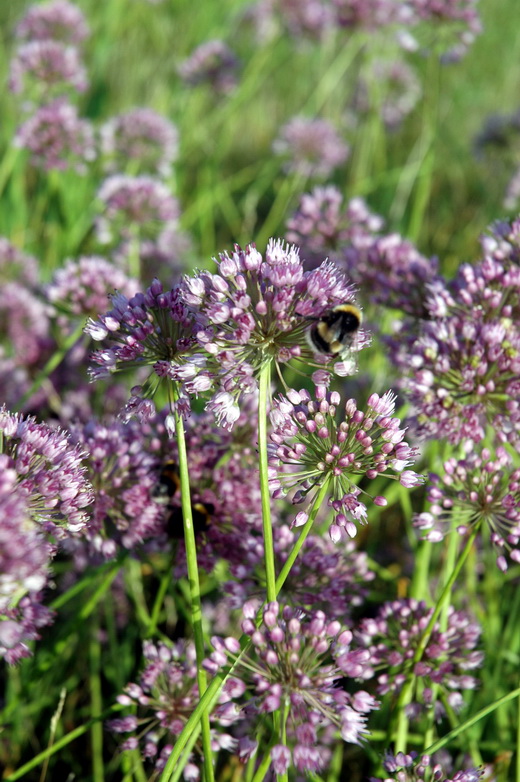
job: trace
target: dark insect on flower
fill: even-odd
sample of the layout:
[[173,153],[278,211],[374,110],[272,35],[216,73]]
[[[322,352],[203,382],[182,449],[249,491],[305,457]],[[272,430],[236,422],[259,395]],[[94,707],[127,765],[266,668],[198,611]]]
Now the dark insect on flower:
[[312,349],[322,354],[338,356],[348,351],[352,344],[356,333],[362,322],[362,314],[358,307],[350,303],[344,303],[336,306],[312,325],[308,332],[308,340]]
[[[172,459],[163,465],[159,477],[158,483],[154,491],[154,497],[156,501],[164,503],[168,512],[166,526],[168,537],[172,539],[183,539],[183,519],[181,507],[170,502],[178,493],[180,497],[180,478],[177,465]],[[196,535],[207,530],[215,510],[213,504],[197,501],[192,504],[192,515],[194,531]]]

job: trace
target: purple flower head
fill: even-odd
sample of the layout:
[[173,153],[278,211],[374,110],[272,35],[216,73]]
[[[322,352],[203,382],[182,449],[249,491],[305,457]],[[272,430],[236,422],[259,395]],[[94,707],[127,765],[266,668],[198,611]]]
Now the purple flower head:
[[[272,766],[282,772],[292,758],[292,765],[300,771],[316,772],[323,768],[328,731],[338,732],[345,741],[358,744],[367,734],[366,715],[378,706],[374,698],[362,690],[349,693],[337,685],[342,678],[363,679],[372,674],[367,655],[353,655],[350,648],[352,633],[335,620],[329,620],[321,610],[308,614],[300,610],[281,606],[275,602],[264,606],[262,623],[258,628],[245,607],[242,629],[252,639],[247,653],[241,656],[233,672],[242,686],[224,689],[229,701],[237,701],[252,722],[252,736],[255,730],[254,720],[262,719],[264,715],[281,710],[285,717],[279,723],[280,741],[271,754]],[[212,643],[215,650],[204,664],[211,673],[230,663],[236,663],[240,647],[236,639],[213,637]],[[246,700],[245,696],[251,689],[254,695]]]
[[413,69],[402,60],[375,60],[370,63],[368,70],[364,71],[357,85],[351,110],[357,115],[367,115],[374,110],[372,90],[374,84],[378,84],[377,97],[381,96],[378,110],[384,124],[388,130],[393,131],[397,129],[403,121],[414,109],[422,95],[422,89],[418,78]]
[[275,12],[283,28],[287,30],[290,35],[297,39],[304,37],[320,40],[326,36],[333,28],[335,24],[334,12],[329,0],[273,0],[267,0],[264,4],[263,13]]
[[3,407],[0,411],[0,431],[3,441],[3,451],[10,459],[10,468],[17,472],[17,485],[25,495],[29,516],[45,530],[59,539],[82,532],[89,520],[86,509],[93,499],[92,488],[85,475],[84,452],[80,447],[71,445],[65,433],[51,428],[45,424],[39,424],[33,417],[25,418],[10,413]]
[[337,407],[341,401],[338,392],[325,395],[321,386],[316,388],[316,400],[312,400],[308,392],[290,390],[287,397],[280,396],[273,404],[270,416],[272,425],[270,457],[269,461],[271,473],[270,484],[275,497],[284,496],[288,490],[296,489],[292,502],[310,504],[324,481],[329,480],[330,495],[329,504],[335,513],[329,531],[332,541],[337,542],[344,532],[351,537],[356,536],[358,524],[367,524],[367,508],[364,501],[366,497],[379,505],[386,504],[384,498],[372,495],[366,489],[362,491],[357,485],[360,475],[371,481],[383,474],[409,488],[421,484],[424,478],[409,469],[418,454],[404,439],[405,433],[399,418],[394,417],[395,397],[390,391],[380,397],[376,394],[370,395],[366,411],[359,410],[354,399],[346,401],[344,419],[338,424],[336,418]]
[[412,14],[416,44],[423,49],[434,49],[441,54],[444,62],[458,61],[466,52],[477,36],[483,30],[477,8],[478,0],[407,0],[407,5]]
[[489,425],[500,440],[516,442],[520,431],[520,330],[518,326],[520,315],[520,267],[507,261],[501,262],[492,257],[486,257],[476,265],[464,264],[451,287],[433,286],[426,304],[431,319],[423,323],[421,333],[409,349],[408,376],[403,379],[404,387],[416,410],[416,424],[419,435],[439,438],[446,437],[453,445],[466,438],[478,442],[484,437]]
[[179,207],[177,201],[166,184],[149,176],[134,177],[122,175],[113,175],[104,181],[98,193],[98,198],[102,207],[101,213],[95,222],[98,240],[103,243],[133,239],[157,241],[166,228],[175,228],[179,214]]
[[286,240],[300,246],[302,257],[316,265],[324,256],[337,263],[351,252],[361,251],[372,244],[374,235],[378,233],[383,225],[383,218],[370,212],[365,202],[360,198],[352,199],[344,205],[342,193],[334,186],[316,187],[310,192],[302,195],[297,211],[287,221]]
[[437,542],[450,532],[456,522],[458,532],[463,535],[476,526],[489,535],[491,542],[498,550],[497,564],[502,571],[507,569],[509,559],[514,563],[520,562],[520,469],[513,469],[512,456],[502,447],[498,447],[494,453],[486,448],[471,452],[465,459],[459,460],[453,458],[444,463],[443,475],[431,474],[428,489],[428,499],[431,504],[430,510],[419,514],[414,521],[415,526],[424,531],[427,539]]
[[11,63],[9,86],[13,93],[23,95],[27,101],[38,103],[48,103],[53,99],[76,92],[84,92],[88,85],[86,73],[76,48],[54,40],[35,40],[21,45]]
[[[218,274],[203,271],[193,278],[185,278],[185,302],[199,311],[206,325],[197,335],[200,343],[211,356],[222,379],[219,393],[210,404],[217,416],[231,422],[238,413],[236,401],[242,392],[249,393],[256,390],[256,376],[267,361],[282,364],[295,359],[320,369],[335,357],[316,354],[305,342],[311,324],[337,305],[353,301],[354,289],[331,263],[325,262],[311,272],[305,272],[296,247],[288,247],[280,240],[270,240],[264,257],[250,244],[243,250],[237,245],[232,255],[220,254]],[[360,329],[352,342],[352,351],[360,350],[368,339]],[[339,361],[335,367],[337,373],[346,374],[346,362]]]
[[87,452],[86,463],[88,476],[93,486],[94,496],[91,513],[92,517],[86,534],[93,549],[108,558],[116,556],[120,548],[132,549],[150,538],[157,537],[164,533],[164,508],[154,497],[157,481],[158,459],[146,450],[142,428],[137,422],[123,423],[119,421],[106,425],[91,420],[83,427],[73,428],[72,439]]
[[191,55],[178,66],[178,72],[185,83],[192,86],[200,84],[208,84],[218,93],[228,93],[233,90],[237,82],[238,61],[235,55],[223,41],[215,39],[204,42],[193,51]]
[[13,144],[31,152],[31,161],[34,166],[47,170],[51,169],[66,170],[71,168],[80,173],[86,173],[89,164],[94,160],[96,155],[93,129],[89,122],[78,117],[76,108],[71,104],[63,100],[58,100],[42,106],[17,129]]
[[110,171],[124,171],[127,165],[138,166],[138,173],[162,176],[169,176],[171,172],[171,164],[176,159],[178,151],[178,132],[174,124],[159,114],[148,108],[137,108],[110,119],[101,127],[101,148],[105,161],[105,168]]
[[149,401],[154,395],[162,381],[175,381],[179,394],[176,404],[181,414],[187,415],[190,409],[189,396],[205,392],[212,387],[213,377],[206,367],[206,360],[195,338],[198,325],[193,313],[183,304],[181,285],[165,292],[159,280],[154,280],[151,286],[143,293],[139,292],[130,299],[119,293],[110,296],[114,308],[96,320],[89,320],[85,330],[95,341],[105,341],[104,347],[93,353],[92,360],[98,367],[91,369],[91,379],[96,380],[122,370],[149,367],[153,369],[143,386],[136,389],[127,411],[146,417],[154,414],[153,406]]
[[42,363],[45,359],[54,343],[50,335],[50,318],[52,314],[51,308],[34,295],[30,289],[16,282],[8,282],[0,287],[0,329],[7,338],[7,347],[8,353],[12,354],[16,365],[26,367]]
[[[413,665],[413,671],[417,679],[417,688],[412,700],[406,708],[409,718],[421,716],[432,704],[432,688],[439,687],[452,709],[459,710],[463,704],[462,691],[476,688],[477,680],[467,672],[482,666],[483,654],[476,650],[482,629],[466,614],[450,607],[447,628],[443,631],[437,623],[431,634],[421,659]],[[433,611],[422,601],[411,599],[401,599],[383,604],[375,618],[363,619],[354,634],[358,649],[367,650],[372,665],[376,672],[377,694],[398,693],[405,682],[416,652]],[[444,716],[444,708],[438,700],[435,704],[437,718]]]
[[348,145],[341,139],[332,125],[326,120],[301,117],[295,117],[281,128],[279,136],[273,145],[273,152],[286,158],[285,170],[306,177],[327,178],[340,165],[346,161],[350,152]]
[[28,41],[37,41],[54,40],[64,44],[77,45],[82,43],[89,34],[89,29],[83,14],[77,6],[65,0],[53,0],[49,2],[30,6],[16,28],[16,37],[21,40]]
[[413,20],[407,3],[395,2],[391,0],[332,0],[332,4],[335,10],[337,22],[340,26],[351,28],[359,28],[371,31],[397,24],[407,25]]
[[422,782],[426,780],[434,780],[434,782],[479,782],[483,777],[485,768],[468,768],[455,772],[449,770],[445,771],[442,765],[438,763],[435,756],[423,755],[419,757],[415,751],[407,755],[399,751],[395,756],[391,753],[386,753],[383,763],[384,770],[392,775],[383,779],[371,777],[370,782],[415,782]]
[[35,286],[38,280],[38,263],[36,258],[27,254],[14,245],[5,237],[0,237],[0,285],[3,287],[6,283],[13,282],[21,283],[30,287]]
[[[137,716],[130,716],[113,720],[108,724],[111,730],[117,733],[133,733],[138,735],[126,738],[120,749],[140,748],[144,761],[154,762],[155,770],[159,772],[163,769],[173,744],[199,701],[198,687],[196,682],[197,666],[194,644],[179,640],[170,646],[161,643],[156,645],[150,641],[144,641],[143,650],[146,666],[142,672],[138,683],[131,683],[126,686],[124,693],[118,697],[118,702],[126,706],[134,706],[137,710]],[[219,720],[218,716],[212,714],[212,744],[216,750],[222,747],[233,749],[237,743],[222,727],[234,721],[228,712],[228,720]],[[196,776],[190,776],[184,769],[184,780],[199,779],[198,767],[201,762],[200,740],[195,746],[188,765]]]
[[14,665],[31,655],[31,651],[27,644],[40,638],[40,629],[52,623],[55,614],[40,602],[40,594],[26,594],[15,606],[5,609],[0,615],[0,657],[4,658],[8,664]]
[[68,260],[63,267],[57,270],[52,281],[47,287],[47,297],[60,311],[64,309],[69,315],[85,317],[89,316],[94,317],[106,308],[108,301],[108,295],[116,290],[122,294],[129,297],[135,293],[139,286],[138,281],[129,278],[122,270],[102,257],[98,256],[83,256],[76,260]]

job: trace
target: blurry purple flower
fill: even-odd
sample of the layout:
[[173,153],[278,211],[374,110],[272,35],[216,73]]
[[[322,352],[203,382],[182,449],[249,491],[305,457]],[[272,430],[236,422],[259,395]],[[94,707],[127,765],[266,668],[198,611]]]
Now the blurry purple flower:
[[227,93],[233,90],[237,83],[238,60],[235,55],[222,40],[209,40],[198,46],[186,60],[179,64],[178,69],[179,74],[186,84],[193,86],[200,84],[209,84],[217,93]]
[[95,159],[94,133],[91,124],[78,116],[76,107],[62,100],[57,100],[49,104],[42,106],[18,128],[13,142],[15,146],[27,149],[31,154],[31,163],[46,170],[53,169],[66,170],[71,168],[80,173],[86,173],[88,165]]
[[16,282],[6,282],[0,289],[0,331],[7,339],[7,348],[14,358],[17,365],[25,367],[41,363],[54,345],[50,332],[50,317],[52,313],[52,309],[38,298],[34,294],[30,289]]
[[20,45],[11,64],[9,85],[12,92],[23,96],[28,102],[48,103],[53,99],[72,92],[84,92],[88,85],[86,72],[81,62],[77,49],[72,46],[68,46],[58,41],[51,40],[35,41]]
[[153,397],[163,379],[176,382],[180,397],[174,404],[183,415],[189,414],[190,406],[189,395],[207,392],[213,385],[213,377],[206,367],[206,360],[195,338],[199,325],[193,313],[181,302],[182,285],[165,292],[160,281],[154,280],[151,286],[143,293],[139,292],[129,299],[121,294],[109,296],[114,308],[96,320],[89,319],[85,331],[96,341],[106,341],[106,346],[92,354],[92,361],[99,366],[91,370],[91,380],[97,380],[122,370],[149,367],[153,369],[143,386],[132,390],[134,395],[126,407],[128,412],[149,418],[153,413],[153,406],[148,400]]
[[108,120],[101,128],[101,150],[105,160],[105,166],[108,171],[124,171],[129,164],[132,168],[133,173],[148,174],[166,177],[170,175],[172,162],[176,159],[178,152],[178,132],[174,124],[164,117],[148,108],[137,108]]
[[270,456],[270,486],[275,498],[283,496],[290,490],[297,489],[292,499],[293,503],[305,502],[308,506],[325,480],[331,479],[329,505],[333,508],[334,518],[329,530],[330,538],[337,543],[344,532],[353,538],[357,532],[357,525],[367,523],[367,507],[363,501],[365,497],[380,505],[386,505],[385,497],[375,496],[357,486],[359,475],[371,481],[383,474],[388,479],[398,480],[406,489],[421,484],[424,478],[407,468],[412,465],[417,455],[417,450],[406,443],[400,419],[393,417],[396,397],[389,391],[381,397],[374,393],[369,397],[366,413],[358,409],[354,398],[345,403],[345,419],[338,425],[335,412],[341,400],[338,393],[325,394],[323,387],[317,387],[315,402],[306,390],[299,391],[289,390],[287,397],[281,396],[273,402],[270,417],[272,426]]
[[424,780],[435,780],[435,782],[478,782],[482,779],[485,768],[469,768],[455,772],[444,770],[441,764],[436,761],[436,756],[423,755],[419,757],[415,751],[407,755],[399,751],[395,756],[390,753],[386,754],[383,763],[384,770],[393,775],[384,779],[371,777],[369,782],[419,782]]
[[0,283],[3,287],[6,283],[15,282],[31,287],[35,286],[38,280],[38,261],[32,256],[27,254],[14,245],[5,237],[0,236]]
[[296,40],[302,36],[320,40],[332,30],[335,24],[334,12],[329,0],[265,0],[260,4],[264,15],[269,14],[277,16],[283,26]]
[[153,499],[157,481],[158,460],[145,449],[142,427],[135,422],[123,423],[118,421],[105,425],[92,420],[83,427],[73,427],[71,440],[86,451],[85,463],[88,477],[92,484],[94,495],[91,512],[92,517],[86,534],[94,550],[109,558],[117,555],[119,546],[130,550],[150,538],[164,533],[164,507]]
[[26,643],[40,638],[39,629],[52,623],[54,614],[51,610],[41,604],[39,594],[32,594],[22,597],[15,607],[5,609],[0,617],[0,655],[11,665],[17,664],[21,659],[29,657],[32,653]]
[[469,453],[465,459],[459,460],[452,458],[444,463],[443,475],[431,474],[428,489],[428,499],[431,504],[430,510],[416,516],[414,526],[426,531],[426,539],[438,541],[451,531],[455,522],[459,533],[463,535],[476,526],[483,532],[488,528],[491,542],[498,548],[497,566],[504,572],[507,568],[506,553],[513,563],[520,563],[520,469],[513,469],[513,458],[502,446],[493,453],[487,448]]
[[[463,704],[462,690],[477,688],[477,680],[467,673],[483,665],[483,653],[476,650],[482,629],[463,612],[450,607],[446,630],[441,630],[438,622],[434,627],[422,657],[413,667],[413,673],[419,683],[412,700],[406,708],[409,718],[418,717],[433,705],[434,686],[438,686],[452,709],[459,710]],[[357,648],[368,651],[371,664],[377,673],[377,694],[399,693],[407,678],[412,661],[433,612],[424,602],[411,599],[402,599],[383,604],[375,618],[363,619],[354,633]],[[435,714],[438,719],[446,712],[440,701],[435,701]]]
[[332,125],[327,120],[295,117],[280,129],[278,137],[273,144],[273,151],[285,158],[284,170],[306,177],[327,178],[340,165],[346,161],[350,152],[348,145],[340,138]]
[[[124,694],[118,697],[119,704],[137,707],[138,716],[130,716],[110,721],[107,726],[116,733],[137,733],[137,736],[126,739],[120,749],[141,749],[143,760],[154,762],[155,769],[158,773],[163,769],[176,738],[181,732],[199,701],[198,687],[196,682],[197,666],[194,644],[179,640],[169,647],[162,643],[156,645],[150,641],[144,641],[143,650],[146,666],[142,672],[138,683],[131,683],[126,686]],[[223,747],[233,750],[237,742],[220,726],[229,725],[233,720],[228,712],[228,720],[221,722],[214,712],[212,716],[212,744],[216,750]],[[199,766],[201,762],[201,745],[197,743],[188,765],[189,769],[185,768],[183,774],[185,781],[200,779]],[[229,686],[233,680],[227,680]]]
[[356,114],[367,114],[377,111],[388,130],[395,130],[415,107],[421,97],[422,91],[419,80],[413,69],[402,60],[387,61],[383,60],[375,60],[370,62],[369,68],[363,72],[357,85],[351,109]]
[[356,249],[362,250],[372,244],[375,235],[381,230],[384,220],[380,217],[370,212],[364,200],[360,198],[351,199],[347,204],[343,204],[343,196],[335,186],[314,187],[311,193],[302,194],[298,208],[287,221],[286,240],[300,246],[302,258],[314,264],[326,257],[330,260],[338,263],[351,252],[356,254]]
[[423,25],[423,30],[418,29],[417,33],[420,46],[439,49],[445,62],[458,61],[482,31],[482,25],[477,9],[478,0],[407,0],[407,5],[412,10],[414,24],[419,28]]
[[[310,614],[273,602],[263,607],[263,623],[258,628],[246,605],[241,630],[251,637],[251,647],[237,660],[240,647],[235,638],[211,638],[214,651],[204,664],[211,673],[230,663],[238,662],[232,673],[243,686],[225,687],[220,700],[229,699],[216,712],[227,713],[231,703],[238,701],[249,720],[262,719],[264,715],[283,709],[285,719],[279,722],[279,743],[273,749],[271,757],[272,766],[281,769],[287,766],[290,750],[293,766],[299,771],[318,772],[329,758],[327,743],[327,729],[338,729],[344,741],[358,744],[367,736],[366,715],[379,706],[373,697],[359,689],[350,694],[336,684],[343,678],[362,679],[371,674],[369,654],[353,654],[351,650],[352,633],[335,620],[330,621],[321,610]],[[243,695],[252,688],[255,696],[245,700]],[[253,723],[251,730],[254,736],[256,731]]]
[[158,236],[155,240],[144,240],[139,242],[139,247],[135,248],[135,243],[130,240],[123,241],[112,253],[114,260],[124,268],[128,268],[135,253],[138,253],[141,272],[141,279],[149,279],[158,278],[167,287],[173,286],[179,283],[183,274],[187,269],[191,269],[190,260],[194,255],[192,238],[177,225],[168,225]]
[[30,6],[16,28],[16,38],[26,41],[37,41],[52,40],[67,44],[78,45],[89,35],[89,29],[82,11],[75,5],[65,0],[52,0],[48,2]]
[[5,407],[0,410],[0,434],[3,439],[3,452],[10,457],[10,469],[16,470],[18,487],[25,494],[29,516],[45,530],[59,539],[82,532],[90,520],[85,509],[93,500],[92,488],[85,475],[84,452],[80,447],[72,445],[64,432],[36,422],[33,417],[25,418],[8,412]]
[[103,243],[133,239],[158,241],[162,231],[168,228],[176,228],[179,209],[177,199],[173,196],[168,186],[160,181],[148,176],[133,177],[122,175],[114,175],[105,180],[97,194],[102,208],[101,213],[96,221],[96,230],[99,241]]
[[332,5],[335,10],[337,22],[342,26],[352,28],[363,28],[367,30],[373,30],[395,24],[408,25],[413,19],[407,2],[402,3],[391,0],[332,0]]
[[516,442],[520,434],[520,328],[520,267],[506,260],[501,262],[489,255],[477,264],[461,266],[458,276],[450,287],[432,284],[426,306],[431,319],[423,322],[421,333],[409,349],[408,373],[403,379],[403,385],[416,410],[416,423],[419,435],[437,439],[445,436],[453,445],[466,438],[478,442],[485,436],[486,426],[490,424],[496,436],[503,441]]
[[66,311],[67,315],[95,317],[98,313],[106,309],[109,302],[109,294],[116,290],[121,294],[129,297],[135,293],[139,286],[139,282],[130,278],[119,268],[102,257],[98,256],[83,256],[76,260],[68,260],[63,267],[56,271],[53,279],[46,289],[48,300],[54,304],[60,311]]
[[503,203],[505,209],[511,210],[518,209],[520,200],[520,167],[518,167],[509,181]]

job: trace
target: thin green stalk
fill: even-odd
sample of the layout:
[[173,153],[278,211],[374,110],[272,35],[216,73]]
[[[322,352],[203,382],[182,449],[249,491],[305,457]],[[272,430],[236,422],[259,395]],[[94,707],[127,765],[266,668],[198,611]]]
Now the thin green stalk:
[[270,494],[268,482],[267,431],[267,402],[270,386],[270,375],[271,361],[265,361],[260,372],[259,385],[258,435],[261,504],[262,508],[263,533],[265,564],[266,590],[267,602],[276,601],[276,578],[271,514],[270,499]]
[[92,624],[89,646],[90,668],[89,684],[91,717],[95,720],[91,727],[92,767],[92,776],[93,782],[104,782],[103,743],[103,724],[95,719],[102,713],[102,698],[100,674],[101,662],[101,654],[99,636],[99,623],[96,616]]
[[395,749],[396,753],[400,751],[406,752],[408,725],[408,721],[405,714],[405,707],[410,702],[415,684],[414,667],[422,658],[434,627],[456,580],[470,552],[479,529],[478,526],[473,529],[459,558],[449,577],[433,611],[431,618],[421,638],[411,664],[409,673],[400,693],[397,705],[397,725]]
[[516,779],[520,781],[520,699],[519,697],[517,707],[517,727],[516,742],[517,746],[516,759]]
[[[185,545],[188,577],[190,588],[191,614],[197,662],[197,679],[200,696],[203,696],[207,688],[207,680],[206,673],[202,665],[205,655],[204,639],[202,624],[202,611],[196,545],[192,514],[187,454],[183,419],[174,407],[175,432],[177,440],[179,461],[179,473],[181,493],[181,504],[183,516]],[[214,778],[210,731],[209,709],[204,709],[201,716],[202,743],[203,747],[205,782],[213,782]]]
[[153,636],[156,632],[160,614],[161,607],[169,585],[171,582],[171,574],[168,569],[162,576],[152,610],[148,626],[146,632],[146,637],[149,638]]

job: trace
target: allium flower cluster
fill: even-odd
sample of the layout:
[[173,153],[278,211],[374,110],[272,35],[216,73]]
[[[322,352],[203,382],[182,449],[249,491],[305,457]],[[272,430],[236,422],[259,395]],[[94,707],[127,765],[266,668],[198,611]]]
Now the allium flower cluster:
[[116,290],[121,294],[129,297],[135,293],[139,286],[139,282],[128,277],[124,271],[100,256],[83,256],[76,260],[68,260],[65,265],[56,271],[53,279],[46,290],[49,301],[73,315],[94,317],[106,308],[109,294]]
[[233,90],[237,82],[238,61],[235,55],[223,41],[217,39],[207,41],[198,46],[186,60],[179,64],[178,69],[179,74],[186,84],[193,86],[200,84],[206,84],[210,86],[218,93],[228,93]]
[[389,61],[381,60],[374,60],[370,65],[368,72],[363,72],[356,89],[352,109],[357,114],[366,114],[374,110],[374,99],[377,103],[377,108],[383,122],[388,130],[395,130],[413,110],[417,104],[422,94],[420,82],[413,69],[402,60]]
[[[125,694],[118,697],[118,702],[126,706],[137,706],[138,715],[112,720],[108,726],[116,733],[137,733],[123,742],[121,749],[136,749],[141,745],[143,759],[154,762],[156,771],[160,772],[163,768],[175,742],[199,701],[199,694],[196,680],[197,668],[194,644],[179,641],[169,647],[162,643],[157,645],[148,640],[143,643],[143,651],[146,664],[138,683],[129,683],[125,689]],[[220,749],[234,749],[237,741],[219,727],[219,721],[223,725],[229,725],[233,721],[228,714],[228,720],[222,721],[212,714],[212,747],[216,752]],[[184,780],[198,780],[201,747],[197,744],[183,772]]]
[[157,241],[162,231],[169,227],[175,228],[179,214],[178,202],[166,184],[149,176],[134,177],[123,175],[113,175],[104,181],[98,193],[102,211],[96,222],[97,235],[100,242],[107,243],[117,240],[130,240],[135,239]]
[[508,558],[514,563],[520,563],[520,469],[513,469],[512,456],[502,447],[498,447],[494,454],[487,448],[469,453],[465,459],[459,460],[452,458],[444,463],[443,475],[431,474],[427,497],[431,505],[429,510],[418,515],[414,522],[415,526],[426,532],[425,536],[428,540],[439,541],[455,527],[460,535],[466,535],[473,527],[479,527],[483,533],[487,529],[492,544],[498,548],[497,565],[503,571],[507,570]]
[[154,494],[157,484],[158,466],[157,459],[146,450],[143,439],[142,427],[135,422],[123,423],[118,421],[105,425],[91,419],[84,427],[74,427],[71,438],[88,453],[85,462],[94,493],[87,536],[94,550],[107,558],[116,556],[120,546],[130,550],[147,540],[164,534],[164,507],[155,500]]
[[[383,496],[372,496],[366,488],[362,490],[357,485],[362,476],[365,480],[364,485],[382,475],[400,482],[406,489],[416,486],[423,482],[423,477],[408,468],[414,461],[418,452],[404,440],[405,433],[399,418],[393,417],[396,396],[389,392],[380,397],[375,393],[369,397],[366,411],[359,410],[354,399],[346,401],[344,418],[338,425],[335,414],[341,399],[337,392],[326,394],[323,387],[317,386],[315,401],[306,390],[298,391],[290,390],[286,397],[281,396],[274,401],[270,416],[272,426],[270,454],[270,484],[274,498],[283,496],[290,490],[296,490],[292,499],[293,503],[305,502],[309,505],[325,481],[329,481],[329,504],[335,513],[328,532],[332,540],[337,543],[344,533],[353,538],[357,532],[357,524],[367,524],[367,510],[365,496],[379,506],[387,505]],[[307,513],[301,510],[293,523],[299,526],[307,521]]]
[[24,44],[19,47],[11,64],[9,85],[12,92],[16,94],[23,94],[37,103],[44,102],[75,92],[84,92],[88,85],[86,72],[76,48],[54,40],[35,40]]
[[287,172],[299,174],[304,177],[326,178],[340,165],[346,161],[350,153],[349,145],[340,138],[334,127],[326,120],[301,117],[295,117],[280,129],[278,137],[273,144],[273,151],[287,159],[284,168]]
[[[272,770],[278,774],[286,773],[291,765],[299,771],[318,772],[326,766],[330,758],[329,744],[337,730],[346,742],[359,743],[366,735],[366,715],[378,706],[374,698],[360,689],[350,694],[337,684],[344,677],[355,679],[363,678],[369,671],[368,654],[351,651],[352,633],[335,620],[330,621],[322,611],[310,614],[273,602],[264,607],[262,624],[257,627],[254,609],[246,604],[242,629],[252,639],[248,651],[240,659],[233,673],[238,682],[223,690],[222,701],[227,694],[228,702],[217,709],[217,715],[222,716],[234,713],[234,701],[241,703],[244,714],[252,721],[272,712],[280,711],[279,742],[270,751]],[[213,637],[212,643],[215,650],[204,664],[211,673],[228,664],[236,662],[241,647],[236,639]],[[257,732],[253,721],[250,736],[243,741],[254,752]],[[248,700],[242,699],[247,688],[253,690],[254,696]]]
[[[198,341],[214,358],[221,376],[221,397],[212,401],[214,411],[229,422],[233,415],[239,415],[236,400],[242,391],[247,393],[256,389],[256,375],[267,362],[285,363],[295,358],[317,367],[316,357],[304,341],[311,323],[337,304],[353,301],[354,289],[331,263],[325,262],[311,272],[305,272],[296,247],[286,247],[281,240],[270,240],[264,258],[251,244],[244,249],[236,246],[232,255],[220,254],[217,275],[204,270],[195,277],[185,279],[185,302],[199,312],[207,326],[197,334]],[[341,361],[335,365],[336,372],[346,374],[349,367]],[[353,350],[359,350],[367,340],[362,334],[353,345]],[[322,356],[321,367],[328,357]]]
[[369,782],[423,782],[423,780],[432,780],[436,782],[478,782],[482,779],[485,768],[469,768],[455,772],[444,770],[441,764],[429,755],[423,755],[419,758],[416,751],[406,755],[401,752],[394,755],[387,753],[383,762],[384,769],[393,776],[382,779],[371,777]]
[[48,2],[30,6],[24,16],[16,27],[16,37],[21,40],[28,41],[39,41],[50,40],[59,41],[65,44],[77,45],[82,43],[89,34],[89,29],[83,13],[77,6],[65,0],[52,0]]
[[310,192],[302,195],[298,208],[287,221],[286,239],[300,246],[302,257],[314,264],[325,256],[338,264],[345,258],[349,258],[350,253],[356,255],[370,245],[383,226],[384,221],[381,217],[370,212],[363,198],[354,198],[344,205],[342,193],[333,185],[322,187],[316,187]]
[[[432,705],[435,685],[441,688],[450,707],[458,711],[463,705],[462,691],[476,688],[477,680],[468,673],[481,666],[483,661],[483,653],[477,650],[481,631],[481,627],[465,613],[450,607],[446,629],[442,631],[438,623],[434,627],[421,659],[414,664],[413,660],[433,612],[424,602],[411,599],[403,599],[384,603],[375,617],[362,620],[354,634],[358,648],[368,652],[371,665],[376,673],[378,694],[399,693],[406,680],[413,663],[413,673],[416,678],[416,687],[413,699],[406,707],[407,715],[411,718],[417,717]],[[444,715],[444,708],[440,701],[435,701],[435,712],[437,719]]]
[[17,365],[26,367],[41,362],[54,344],[50,336],[50,319],[52,311],[49,305],[39,299],[30,289],[16,282],[7,282],[0,289],[0,331],[7,339],[7,349],[9,353],[13,354]]
[[520,433],[520,330],[518,326],[520,315],[520,267],[506,260],[502,262],[491,256],[475,265],[464,264],[450,290],[439,284],[432,287],[426,306],[431,319],[422,323],[422,331],[409,350],[409,374],[404,379],[404,387],[416,410],[417,431],[425,437],[446,438],[454,444],[466,438],[478,442],[484,437],[488,424],[499,439],[516,443]]
[[190,408],[189,395],[205,392],[212,387],[212,376],[206,369],[206,361],[195,338],[197,324],[193,314],[183,303],[181,297],[181,285],[166,292],[158,280],[154,280],[151,286],[143,293],[139,292],[130,299],[119,293],[110,296],[114,308],[96,321],[89,319],[85,331],[96,341],[106,340],[106,347],[92,354],[92,360],[98,367],[91,370],[91,380],[97,380],[124,369],[147,367],[154,367],[143,388],[135,389],[135,397],[131,404],[137,413],[148,416],[153,412],[153,404],[142,401],[153,396],[163,378],[175,381],[178,385],[179,396],[178,409],[187,414]]
[[41,604],[40,595],[35,593],[25,596],[14,606],[3,611],[0,617],[0,657],[4,658],[6,662],[13,665],[18,663],[21,659],[29,657],[32,653],[26,643],[40,639],[40,629],[52,623],[54,614],[50,609]]
[[5,407],[0,410],[0,435],[2,439],[3,451],[10,459],[9,468],[16,472],[17,484],[25,497],[30,518],[39,523],[44,530],[51,533],[58,539],[83,531],[89,519],[86,509],[93,500],[92,488],[85,475],[84,452],[80,447],[72,445],[65,434],[44,424],[40,424],[32,417],[25,418],[8,412]]
[[138,108],[112,118],[101,127],[101,149],[105,162],[105,166],[108,171],[124,171],[128,164],[138,167],[139,173],[162,176],[170,176],[172,162],[176,159],[178,151],[178,132],[174,124],[159,114],[147,108]]
[[87,165],[95,159],[96,153],[93,129],[89,121],[78,117],[77,108],[64,100],[57,100],[42,106],[19,127],[14,138],[14,145],[29,150],[32,164],[47,170],[52,169],[64,170],[72,168],[81,173],[86,173]]
[[335,26],[335,19],[333,9],[330,0],[265,0],[262,6],[262,13],[276,15],[285,29],[295,38],[306,37],[320,40]]

